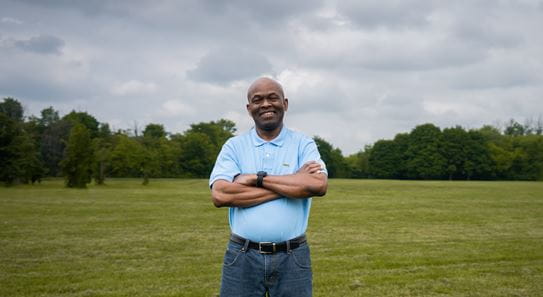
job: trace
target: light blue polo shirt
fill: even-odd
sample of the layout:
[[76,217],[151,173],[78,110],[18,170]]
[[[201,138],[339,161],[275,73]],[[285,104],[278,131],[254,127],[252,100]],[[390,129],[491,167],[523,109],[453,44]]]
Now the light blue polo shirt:
[[[230,138],[222,147],[210,177],[209,185],[212,186],[215,181],[221,179],[231,182],[237,174],[255,174],[259,171],[265,171],[270,175],[282,175],[293,174],[305,163],[311,161],[317,161],[323,166],[322,172],[327,174],[325,165],[321,158],[316,145],[312,139],[298,132],[288,129],[284,125],[279,135],[271,141],[266,141],[259,137],[254,128],[241,135]],[[255,206],[246,208],[236,207],[229,207],[229,223],[232,232],[253,241],[265,241],[278,242],[294,238],[306,232],[311,204],[311,198],[297,199],[284,197]]]

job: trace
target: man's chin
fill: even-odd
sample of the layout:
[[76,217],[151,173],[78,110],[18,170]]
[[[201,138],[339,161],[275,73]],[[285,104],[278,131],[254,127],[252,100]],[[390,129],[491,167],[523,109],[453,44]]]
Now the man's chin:
[[265,131],[272,131],[276,129],[280,126],[280,123],[272,122],[274,123],[265,123],[258,125],[259,128]]

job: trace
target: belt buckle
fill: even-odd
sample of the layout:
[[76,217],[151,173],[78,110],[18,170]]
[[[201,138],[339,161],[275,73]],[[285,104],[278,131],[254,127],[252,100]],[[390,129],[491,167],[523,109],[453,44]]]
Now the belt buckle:
[[[259,242],[259,252],[262,254],[271,254],[276,252],[276,243],[274,242]],[[271,252],[262,250],[262,245],[265,244],[263,245],[270,244],[272,245],[272,250]]]

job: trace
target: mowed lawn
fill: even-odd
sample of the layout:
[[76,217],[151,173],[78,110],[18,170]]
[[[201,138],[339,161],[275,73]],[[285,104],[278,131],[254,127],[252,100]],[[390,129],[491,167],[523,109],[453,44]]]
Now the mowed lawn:
[[[314,296],[543,296],[543,182],[487,182],[331,180],[327,197],[313,199],[308,235],[311,244],[314,276]],[[217,296],[219,287],[221,264],[228,236],[227,209],[217,209],[211,204],[207,180],[152,180],[148,186],[142,186],[140,180],[120,180],[107,180],[107,186],[90,186],[87,190],[65,189],[61,180],[50,180],[34,186],[24,185],[8,188],[0,187],[0,296]]]

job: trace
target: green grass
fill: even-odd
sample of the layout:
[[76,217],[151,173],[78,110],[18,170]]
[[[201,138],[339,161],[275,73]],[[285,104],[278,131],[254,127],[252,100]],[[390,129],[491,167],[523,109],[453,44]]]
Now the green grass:
[[[529,182],[432,182],[410,181],[331,180],[327,197],[314,199],[308,233],[312,251],[315,296],[543,296],[543,183]],[[61,180],[50,180],[34,186],[23,185],[10,188],[0,188],[0,296],[216,296],[218,292],[222,259],[228,236],[227,210],[213,208],[206,180],[152,180],[149,186],[142,186],[140,180],[108,180],[106,186],[90,186],[87,190],[65,189]]]

